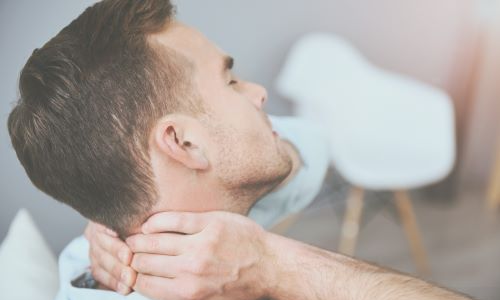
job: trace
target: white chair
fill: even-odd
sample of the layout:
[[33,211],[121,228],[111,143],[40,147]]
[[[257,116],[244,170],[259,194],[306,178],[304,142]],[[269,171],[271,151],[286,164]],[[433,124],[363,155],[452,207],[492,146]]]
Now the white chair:
[[295,103],[296,114],[320,122],[327,132],[330,139],[332,163],[342,176],[354,186],[349,197],[341,235],[339,251],[353,256],[358,233],[365,189],[394,191],[397,207],[415,259],[418,271],[423,274],[428,273],[428,263],[407,190],[422,187],[436,182],[449,175],[455,160],[455,129],[452,102],[448,96],[440,90],[407,77],[377,68],[364,58],[362,54],[345,40],[330,34],[314,33],[301,38],[292,48],[276,83],[277,91]]

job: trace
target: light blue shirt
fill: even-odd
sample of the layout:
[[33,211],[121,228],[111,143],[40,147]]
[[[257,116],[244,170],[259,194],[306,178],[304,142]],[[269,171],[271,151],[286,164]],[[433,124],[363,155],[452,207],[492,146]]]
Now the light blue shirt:
[[[260,199],[250,211],[249,217],[266,228],[270,228],[288,215],[298,212],[308,206],[320,191],[328,166],[328,148],[326,140],[320,128],[307,121],[293,117],[270,117],[274,130],[279,133],[280,137],[292,143],[298,151],[302,161],[302,165],[295,176],[284,186]],[[89,269],[90,263],[88,255],[89,247],[87,240],[82,236],[72,241],[62,252],[59,259],[60,288],[56,300],[85,300],[89,299],[110,300],[126,299],[133,300],[147,300],[145,297],[135,292],[127,296],[123,296],[115,292],[109,291],[74,287],[71,282]]]

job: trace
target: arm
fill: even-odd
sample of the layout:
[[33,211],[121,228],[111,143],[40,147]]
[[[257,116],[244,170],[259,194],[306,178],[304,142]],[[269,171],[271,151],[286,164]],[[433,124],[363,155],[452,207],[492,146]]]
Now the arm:
[[[268,247],[273,249],[275,263],[277,270],[276,277],[273,281],[275,285],[270,292],[270,296],[274,299],[360,299],[365,300],[417,299],[464,300],[468,298],[430,284],[424,281],[402,274],[391,271],[348,257],[314,247],[292,240],[272,234],[268,234]],[[287,251],[280,251],[280,249],[287,249]]]
[[372,300],[409,299],[440,299],[458,300],[467,298],[409,276],[390,271],[347,257],[320,249],[264,231],[260,226],[245,217],[224,212],[212,212],[199,214],[170,212],[155,215],[146,222],[143,228],[145,234],[137,235],[127,239],[127,243],[135,254],[131,265],[138,273],[134,289],[155,300],[178,299],[256,299],[268,297],[278,300],[285,299],[368,299]]

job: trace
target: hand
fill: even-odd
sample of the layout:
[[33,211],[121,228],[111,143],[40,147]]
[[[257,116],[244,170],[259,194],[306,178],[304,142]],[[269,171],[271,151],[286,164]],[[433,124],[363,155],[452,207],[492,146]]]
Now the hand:
[[114,290],[124,295],[128,294],[132,291],[131,286],[135,283],[136,273],[130,266],[132,257],[132,253],[128,246],[123,241],[119,239],[117,234],[111,230],[97,223],[89,222],[85,232],[85,236],[89,242],[89,255],[91,263],[91,269],[93,277],[104,287],[108,289]]
[[266,284],[271,284],[271,269],[268,262],[273,260],[266,248],[267,233],[257,224],[245,217],[225,212],[191,213],[166,212],[153,215],[142,227],[143,233],[130,237],[126,241],[134,255],[131,266],[138,272],[134,289],[147,297],[158,300],[197,299],[257,299],[267,296]]

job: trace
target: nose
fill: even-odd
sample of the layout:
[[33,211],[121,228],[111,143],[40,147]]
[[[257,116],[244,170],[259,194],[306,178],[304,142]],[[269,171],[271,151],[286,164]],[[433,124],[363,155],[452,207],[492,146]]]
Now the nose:
[[262,109],[268,97],[267,90],[262,86],[255,83],[250,82],[246,82],[249,99],[251,99],[253,105],[257,107],[258,109]]

